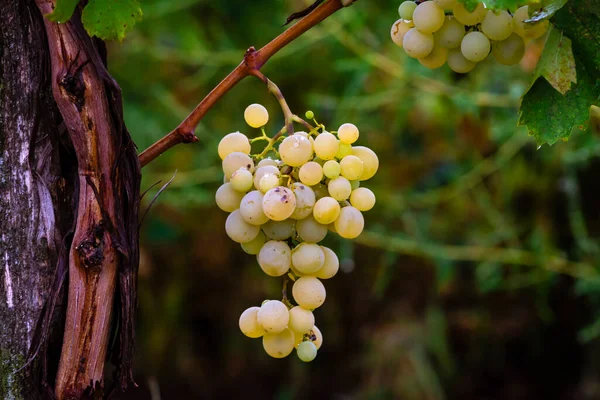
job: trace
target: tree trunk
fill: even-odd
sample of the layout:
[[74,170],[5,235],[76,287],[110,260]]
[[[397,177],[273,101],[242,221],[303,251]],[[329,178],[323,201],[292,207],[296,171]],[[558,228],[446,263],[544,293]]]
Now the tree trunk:
[[16,371],[24,366],[39,318],[50,291],[62,238],[72,219],[69,201],[69,184],[64,180],[60,165],[58,124],[60,116],[52,96],[49,75],[49,57],[41,14],[33,2],[24,1],[0,0],[2,15],[0,19],[0,264],[0,399],[37,399],[38,384],[31,374]]

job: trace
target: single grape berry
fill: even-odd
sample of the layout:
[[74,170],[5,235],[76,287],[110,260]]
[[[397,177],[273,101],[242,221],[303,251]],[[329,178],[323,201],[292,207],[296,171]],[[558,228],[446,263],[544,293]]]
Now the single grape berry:
[[310,120],[312,120],[314,117],[314,113],[310,110],[309,110],[305,112],[305,117]]
[[267,110],[264,106],[255,103],[250,105],[245,109],[244,114],[244,118],[247,124],[254,128],[259,128],[266,125],[269,119],[269,115]]
[[314,343],[310,341],[303,341],[298,345],[297,349],[297,353],[298,357],[301,361],[308,362],[313,361],[316,357],[317,353],[317,349]]

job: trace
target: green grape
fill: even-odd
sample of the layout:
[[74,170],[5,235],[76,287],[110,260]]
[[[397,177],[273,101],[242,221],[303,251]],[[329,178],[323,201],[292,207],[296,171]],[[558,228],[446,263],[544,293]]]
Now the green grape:
[[354,190],[360,187],[360,181],[358,180],[353,180],[351,181],[350,182],[352,191],[353,190]]
[[413,58],[419,58],[426,57],[433,50],[434,44],[434,36],[430,33],[426,33],[419,31],[416,27],[410,29],[405,35],[403,41],[403,47],[407,55]]
[[364,171],[364,164],[360,158],[354,155],[349,155],[340,160],[340,171],[341,175],[349,180],[356,180],[360,178]]
[[335,158],[340,159],[341,159],[348,155],[351,155],[353,150],[353,146],[350,144],[339,142],[338,141],[339,145],[338,151],[336,154]]
[[290,314],[288,327],[296,334],[301,337],[313,327],[315,322],[315,318],[313,313],[309,310],[303,308],[299,306],[296,306],[290,309],[289,314]]
[[267,240],[266,236],[261,230],[256,238],[249,242],[245,243],[241,243],[241,247],[244,252],[251,255],[258,255],[261,249]]
[[232,212],[228,217],[226,221],[225,228],[227,235],[234,241],[238,243],[244,243],[249,242],[256,238],[256,237],[260,231],[260,227],[253,225],[246,222],[241,215],[239,209]]
[[447,16],[445,20],[444,25],[438,31],[434,33],[435,44],[445,48],[450,49],[459,47],[465,34],[465,26],[459,22],[452,16]]
[[265,234],[269,239],[276,240],[285,240],[289,238],[293,235],[294,227],[294,220],[290,219],[287,219],[282,221],[274,221],[270,220],[263,225],[262,224],[262,229]]
[[313,146],[310,140],[303,136],[299,133],[286,137],[279,146],[279,153],[283,162],[288,165],[294,167],[299,167],[309,161],[313,156]]
[[[264,244],[257,256],[257,260],[261,268],[267,275],[275,277],[285,275],[289,270],[291,266],[291,251],[287,243],[282,241],[270,240]],[[264,324],[266,330],[270,332]]]
[[364,228],[364,218],[361,212],[353,206],[346,206],[341,209],[339,216],[335,221],[334,225],[337,233],[342,237],[348,239],[353,239],[359,236],[362,232]]
[[378,158],[375,152],[371,149],[367,147],[363,146],[354,146],[352,149],[352,154],[360,158],[363,163],[363,172],[359,179],[360,181],[364,181],[369,179],[373,177],[378,170],[379,162]]
[[342,143],[350,145],[358,140],[359,136],[359,131],[357,127],[353,124],[349,123],[343,123],[338,129],[337,134],[340,141]]
[[[252,338],[259,338],[265,334],[263,327],[258,323],[257,318],[257,314],[260,309],[259,307],[250,307],[244,311],[241,315],[239,319],[239,325],[240,329],[245,336]],[[307,330],[307,331],[314,325],[314,321],[313,324]]]
[[323,170],[320,164],[314,161],[310,161],[300,167],[299,173],[299,177],[302,183],[311,186],[318,184],[322,180],[323,176]]
[[270,174],[274,174],[280,176],[280,172],[277,166],[271,165],[265,165],[258,168],[257,168],[254,174],[254,178],[253,183],[255,188],[259,190],[260,182],[260,181],[265,175]]
[[325,160],[330,160],[334,159],[339,149],[339,144],[337,138],[332,134],[328,132],[323,132],[317,136],[314,141],[314,149],[315,153],[320,159]]
[[301,220],[298,220],[296,224],[296,231],[300,239],[306,242],[317,243],[321,241],[326,237],[328,230],[326,225],[321,224],[316,221],[312,215],[311,215]]
[[469,60],[464,57],[459,47],[456,49],[450,49],[448,54],[447,63],[451,70],[457,73],[466,73],[474,69],[476,65],[476,63]]
[[350,204],[360,211],[368,211],[374,207],[376,200],[374,193],[368,188],[358,188],[353,190],[350,197]]
[[490,40],[482,33],[477,31],[466,34],[461,43],[461,51],[464,57],[469,60],[473,62],[479,62],[485,59],[489,54],[491,49],[491,45]]
[[269,221],[269,218],[265,214],[262,207],[262,203],[264,196],[259,190],[255,190],[246,194],[241,200],[239,204],[240,213],[243,218],[246,222],[250,224],[259,226]]
[[318,308],[324,303],[326,296],[326,291],[324,286],[317,277],[309,276],[302,276],[295,281],[292,287],[292,294],[295,301],[303,308],[312,310]]
[[298,245],[292,252],[292,264],[296,270],[304,274],[313,274],[322,268],[324,263],[324,254],[320,246],[314,243],[309,243],[305,242]]
[[228,134],[221,139],[218,146],[218,154],[222,160],[231,153],[236,152],[241,152],[245,154],[249,154],[251,150],[251,146],[249,141],[247,137],[243,134],[239,132],[234,132]]
[[414,27],[414,23],[411,21],[405,21],[401,19],[395,21],[391,28],[390,35],[392,40],[398,47],[403,48],[403,40],[405,35],[410,29]]
[[503,41],[495,42],[492,46],[492,54],[499,63],[505,65],[513,65],[518,63],[523,58],[525,51],[525,44],[523,38],[516,34],[512,34],[510,37]]
[[333,160],[328,160],[323,166],[323,172],[326,177],[330,179],[333,179],[339,176],[341,171],[341,167],[339,163],[338,162]]
[[320,279],[327,279],[331,278],[336,275],[339,269],[339,260],[337,256],[334,251],[327,247],[321,246],[325,257],[323,267],[314,275]]
[[416,8],[417,8],[417,4],[413,1],[405,1],[400,4],[400,5],[398,9],[398,12],[401,19],[406,20],[412,20],[413,18],[413,14]]
[[482,22],[485,16],[487,11],[483,4],[479,3],[476,8],[473,12],[469,12],[462,4],[458,3],[453,9],[453,13],[455,17],[458,21],[464,25],[469,26],[473,26],[478,24]]
[[305,117],[310,120],[312,120],[314,117],[314,113],[310,110],[309,110],[305,112]]
[[317,349],[313,342],[307,341],[302,341],[297,347],[297,355],[300,360],[305,362],[309,362],[313,361],[316,357],[317,353]]
[[436,45],[432,51],[429,55],[423,58],[418,59],[419,63],[426,67],[430,69],[435,69],[439,68],[445,64],[447,60],[448,50],[449,49]]
[[458,1],[456,0],[434,0],[435,3],[440,7],[446,10],[452,10],[458,3]]
[[266,193],[267,192],[271,189],[279,185],[280,185],[280,178],[279,174],[266,174],[260,179],[258,188],[262,193]]
[[444,9],[440,7],[434,2],[430,1],[426,1],[418,5],[414,11],[413,22],[418,30],[423,33],[432,33],[440,29],[444,23],[445,17]]
[[253,177],[252,173],[245,168],[241,168],[234,172],[230,179],[231,184],[233,189],[240,192],[246,192],[252,188],[253,182]]
[[278,186],[271,189],[263,196],[262,207],[265,214],[269,219],[276,221],[283,221],[291,216],[296,206],[296,199],[294,193],[286,187]]
[[274,358],[283,358],[289,355],[293,350],[295,346],[295,335],[291,330],[286,328],[282,332],[274,334],[270,334],[268,333],[263,336],[263,347],[266,353],[270,356]]
[[520,36],[524,39],[529,40],[533,40],[538,38],[544,35],[548,29],[549,23],[548,19],[535,23],[524,23],[525,20],[529,19],[529,13],[528,6],[523,6],[518,9],[513,15],[514,27],[514,31]]
[[225,183],[220,186],[215,195],[215,200],[218,207],[222,210],[226,212],[232,212],[240,207],[240,203],[244,195],[244,194],[233,189],[231,183]]
[[513,17],[506,11],[493,11],[489,10],[481,23],[481,31],[490,39],[496,41],[500,41],[509,37],[513,32]]
[[300,220],[312,215],[313,208],[316,201],[315,193],[312,188],[303,184],[299,182],[293,183],[291,188],[296,198],[296,206],[290,218],[297,220]]
[[312,187],[313,190],[315,194],[316,200],[318,200],[329,195],[326,185],[322,184],[317,184]]
[[255,103],[250,105],[245,109],[244,114],[244,118],[247,124],[254,128],[259,128],[267,124],[269,119],[269,115],[267,110],[264,106]]
[[225,178],[229,180],[234,173],[241,168],[245,168],[251,172],[255,171],[254,170],[254,163],[248,155],[241,152],[232,152],[225,157],[222,162],[222,167],[224,172]]

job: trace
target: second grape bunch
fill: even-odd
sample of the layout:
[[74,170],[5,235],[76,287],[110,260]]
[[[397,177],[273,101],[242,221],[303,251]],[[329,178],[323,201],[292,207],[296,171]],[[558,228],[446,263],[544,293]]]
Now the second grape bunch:
[[403,1],[398,10],[400,17],[392,26],[391,37],[395,44],[404,49],[407,55],[416,59],[427,68],[436,69],[447,63],[450,69],[458,73],[466,73],[474,69],[477,63],[483,61],[491,53],[498,63],[505,65],[513,65],[519,62],[524,55],[526,42],[543,36],[549,24],[547,19],[536,23],[525,22],[530,18],[529,5],[522,6],[512,16],[507,10],[488,10],[480,3],[471,13],[457,0],[428,0],[418,4],[413,1]]
[[[258,264],[264,273],[273,277],[284,277],[282,300],[265,300],[262,305],[248,308],[240,315],[239,326],[242,333],[251,338],[261,338],[265,352],[276,359],[286,357],[295,349],[298,357],[304,362],[313,361],[323,341],[322,334],[316,326],[313,311],[325,302],[326,290],[321,280],[332,278],[339,270],[339,260],[334,251],[319,244],[331,230],[346,239],[354,239],[362,232],[364,225],[363,212],[370,210],[375,204],[375,194],[361,184],[375,175],[379,165],[377,155],[367,147],[353,145],[359,138],[359,129],[351,123],[344,123],[333,133],[326,130],[324,125],[318,124],[308,132],[297,132],[286,137],[278,135],[271,138],[266,135],[264,128],[269,119],[268,112],[262,105],[252,104],[245,110],[244,119],[252,128],[261,128],[262,136],[252,139],[239,132],[228,133],[219,143],[218,153],[222,161],[225,183],[216,191],[216,202],[219,208],[230,213],[225,224],[225,231],[231,239],[239,243],[246,253],[257,256]],[[252,142],[266,142],[264,149],[259,154],[251,154]],[[287,298],[287,281],[292,281],[292,297],[297,306]],[[315,120],[312,112],[307,112],[307,118]]]

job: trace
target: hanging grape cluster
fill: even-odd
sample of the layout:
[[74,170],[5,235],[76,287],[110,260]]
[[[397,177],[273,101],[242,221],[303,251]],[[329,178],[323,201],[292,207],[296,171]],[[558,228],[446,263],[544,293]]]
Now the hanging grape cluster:
[[[378,157],[370,148],[353,145],[359,137],[358,127],[346,122],[335,132],[328,132],[323,125],[317,123],[312,112],[307,112],[307,118],[313,119],[317,126],[308,132],[298,132],[288,136],[269,138],[263,130],[269,119],[267,110],[261,105],[254,104],[245,109],[244,119],[252,128],[261,128],[263,135],[251,140],[240,132],[229,133],[219,142],[218,153],[222,161],[225,182],[216,193],[216,202],[219,208],[230,213],[224,226],[229,237],[240,244],[245,253],[257,256],[258,266],[270,277],[284,277],[283,300],[265,300],[260,307],[250,307],[241,314],[239,324],[242,333],[251,338],[262,338],[263,347],[267,354],[275,358],[287,357],[294,349],[302,361],[313,361],[323,341],[322,334],[315,324],[313,310],[325,303],[326,291],[321,280],[332,278],[339,270],[339,258],[330,248],[318,245],[331,230],[346,239],[354,239],[362,232],[364,225],[363,212],[370,210],[375,204],[375,196],[371,190],[360,186],[362,182],[373,177],[379,166]],[[263,140],[268,143],[260,154],[251,155],[251,142]],[[292,281],[292,294],[295,305],[287,298],[287,280]]]
[[528,5],[521,7],[512,15],[506,10],[488,10],[480,2],[471,13],[457,0],[430,0],[425,2],[404,1],[399,7],[400,18],[393,25],[391,31],[391,39],[411,57],[418,59],[421,64],[430,69],[436,69],[447,63],[450,69],[458,73],[466,73],[474,69],[477,63],[483,61],[491,53],[498,63],[505,65],[514,65],[521,60],[525,52],[525,42],[541,37],[547,30],[549,22],[545,20],[535,23],[524,22],[530,18]]

